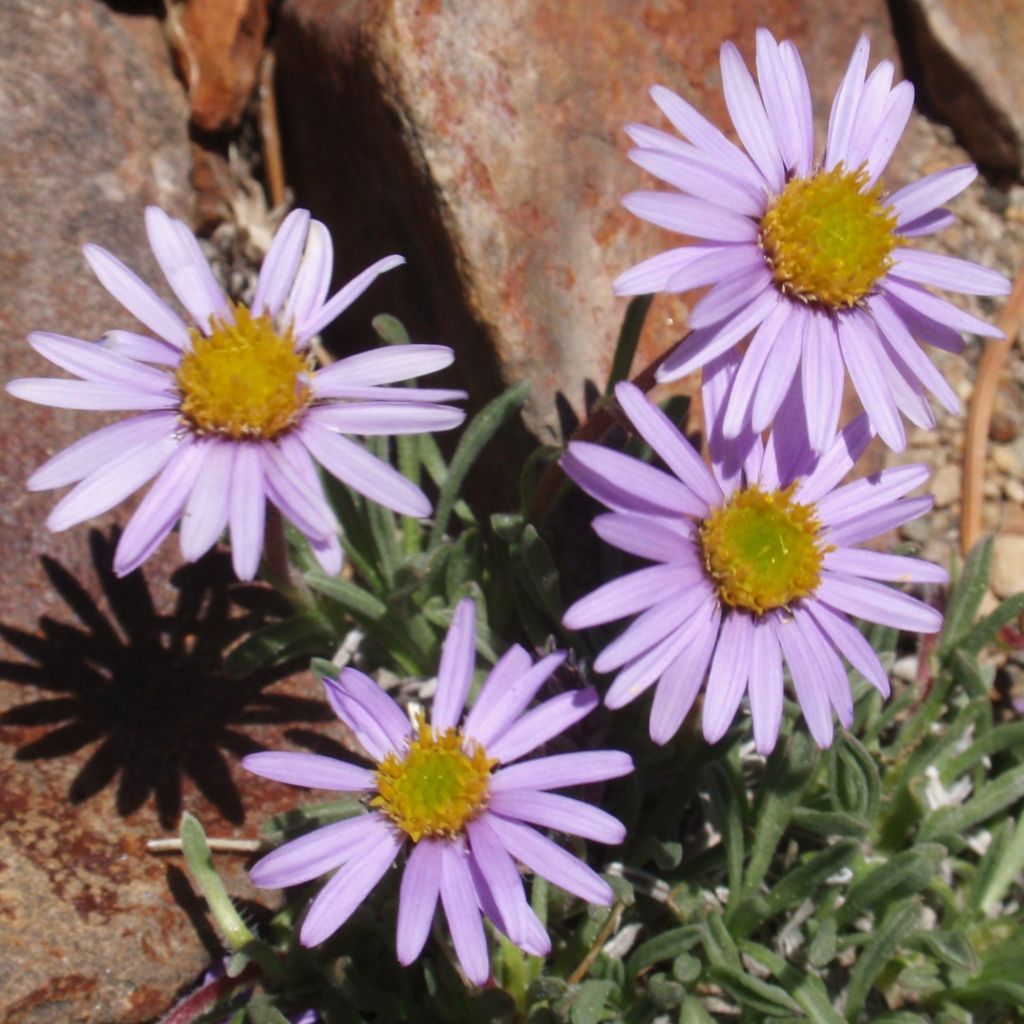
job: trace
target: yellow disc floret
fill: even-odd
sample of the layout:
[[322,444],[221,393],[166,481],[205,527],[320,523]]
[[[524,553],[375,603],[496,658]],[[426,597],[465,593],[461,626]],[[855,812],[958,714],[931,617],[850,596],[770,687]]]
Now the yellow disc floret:
[[304,356],[296,351],[291,327],[281,335],[266,315],[255,316],[244,306],[237,304],[233,306],[233,322],[212,317],[212,334],[206,337],[197,329],[191,329],[191,348],[182,358],[176,376],[181,397],[180,412],[197,431],[226,435],[235,439],[250,438],[271,439],[290,428],[310,400],[310,390],[305,378],[308,367]]
[[890,253],[898,242],[895,211],[882,203],[879,185],[867,189],[867,170],[848,171],[841,164],[807,178],[793,178],[786,186],[761,221],[761,244],[772,270],[775,283],[783,291],[803,301],[837,309],[849,308],[863,299],[891,266]]
[[490,773],[497,761],[488,757],[483,747],[472,741],[467,742],[458,730],[452,728],[436,733],[425,722],[421,721],[404,754],[389,753],[379,764],[377,770],[377,795],[371,802],[415,841],[433,837],[454,838],[486,805]]
[[822,559],[826,549],[819,544],[820,524],[815,516],[815,506],[796,503],[792,499],[796,484],[781,490],[766,492],[755,486],[736,492],[725,505],[716,509],[700,524],[700,539],[706,567],[723,603],[759,614],[788,605],[814,592],[819,583]]

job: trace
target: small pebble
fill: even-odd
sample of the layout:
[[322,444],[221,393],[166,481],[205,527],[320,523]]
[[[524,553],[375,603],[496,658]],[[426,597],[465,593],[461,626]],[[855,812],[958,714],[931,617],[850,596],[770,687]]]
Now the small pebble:
[[930,488],[934,498],[936,508],[943,508],[950,505],[959,498],[961,489],[961,472],[959,466],[947,464],[942,466],[936,471],[931,480]]
[[994,444],[991,450],[991,457],[994,464],[1006,474],[1019,474],[1019,464],[1016,446],[1004,444]]
[[1006,479],[1003,485],[1003,492],[1007,499],[1017,503],[1024,503],[1024,484],[1017,478],[1011,477]]
[[1016,593],[1024,591],[1024,535],[1002,535],[996,537],[994,543],[993,569],[991,581],[991,587],[996,596],[1004,599]]

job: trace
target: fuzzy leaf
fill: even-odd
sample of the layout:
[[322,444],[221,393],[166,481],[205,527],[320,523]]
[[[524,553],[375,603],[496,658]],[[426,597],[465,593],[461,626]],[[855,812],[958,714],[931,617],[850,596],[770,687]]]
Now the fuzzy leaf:
[[301,656],[324,652],[330,645],[330,629],[323,616],[318,613],[307,612],[265,625],[253,631],[227,655],[222,668],[228,677],[234,679],[243,679],[260,669]]
[[864,912],[885,906],[888,901],[918,892],[925,888],[932,879],[939,864],[946,855],[946,848],[936,843],[921,843],[915,847],[895,855],[879,866],[871,868],[851,885],[844,904],[837,912],[837,920],[840,925],[848,924]]
[[987,783],[964,805],[941,807],[925,819],[920,834],[921,840],[940,839],[950,842],[958,847],[963,844],[965,835],[968,831],[1024,798],[1024,765],[1019,765]]
[[605,393],[611,396],[617,383],[628,378],[639,342],[645,320],[654,295],[641,295],[635,297],[629,302],[615,347],[610,374]]
[[466,426],[447,470],[447,475],[440,489],[429,540],[429,548],[433,549],[440,544],[445,534],[454,505],[466,476],[483,449],[509,417],[523,404],[529,392],[529,384],[524,382],[509,389],[485,406]]
[[774,1017],[791,1015],[800,1012],[800,1006],[783,988],[747,974],[741,970],[723,965],[717,965],[710,968],[710,975],[738,1001],[756,1011]]
[[874,931],[871,937],[861,950],[850,976],[845,1009],[847,1020],[852,1022],[857,1020],[873,982],[918,920],[920,910],[918,901],[913,898],[891,911]]
[[607,999],[615,988],[614,982],[601,979],[590,979],[580,983],[571,1007],[570,1017],[572,1024],[597,1024],[602,1020]]
[[993,553],[993,538],[989,535],[982,538],[967,556],[961,573],[950,595],[944,614],[944,625],[937,652],[943,656],[958,647],[970,630],[979,610],[990,578]]

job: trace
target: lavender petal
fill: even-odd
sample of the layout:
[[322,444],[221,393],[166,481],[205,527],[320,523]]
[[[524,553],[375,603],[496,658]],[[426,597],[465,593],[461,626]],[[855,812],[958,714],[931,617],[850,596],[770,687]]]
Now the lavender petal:
[[488,891],[494,901],[509,939],[517,945],[524,940],[527,927],[526,912],[527,906],[519,873],[511,857],[491,825],[492,815],[486,812],[479,817],[467,823],[466,829],[473,858],[487,886]]
[[399,962],[405,966],[411,964],[420,954],[428,937],[440,893],[443,842],[425,838],[415,845],[408,859],[403,873],[400,891],[396,936],[396,951]]
[[45,490],[59,487],[81,480],[111,461],[111,455],[133,445],[158,440],[175,431],[176,417],[171,413],[153,411],[113,423],[85,436],[52,457],[35,471],[27,480],[26,487],[30,490]]
[[488,754],[505,764],[515,761],[553,738],[562,734],[597,707],[600,702],[595,689],[591,686],[577,690],[559,694],[527,712],[488,746]]
[[236,446],[228,502],[228,517],[230,528],[231,550],[234,570],[239,579],[247,580],[253,579],[259,566],[264,537],[266,500],[263,483],[262,461],[257,446],[247,443],[241,443]]
[[699,455],[665,413],[647,399],[641,390],[631,383],[623,382],[615,387],[616,399],[634,427],[680,481],[700,499],[708,505],[714,505],[722,501],[721,489]]
[[344,668],[339,675],[338,686],[363,707],[384,732],[391,747],[397,750],[403,749],[412,732],[412,727],[407,716],[393,699],[386,694],[375,681],[363,673],[353,668]]
[[173,378],[167,373],[111,351],[97,344],[47,332],[32,332],[27,339],[32,348],[49,361],[84,380],[109,383],[125,388],[168,393],[174,386]]
[[716,604],[709,607],[707,618],[702,628],[694,635],[691,643],[667,668],[658,682],[650,714],[649,729],[651,740],[660,745],[667,743],[676,733],[692,707],[706,675],[708,666],[718,639],[721,616],[721,609]]
[[610,905],[614,899],[611,887],[590,868],[571,854],[530,827],[493,813],[488,819],[501,842],[512,856],[553,884],[589,902],[601,905]]
[[623,197],[622,205],[636,216],[665,229],[696,238],[720,242],[756,242],[758,230],[757,224],[751,219],[712,202],[675,193],[659,192],[633,192]]
[[708,743],[715,743],[725,734],[732,722],[750,677],[754,628],[751,617],[741,612],[733,611],[724,616],[718,643],[708,675],[703,712],[703,733]]
[[330,404],[315,408],[306,414],[306,423],[314,423],[327,429],[366,436],[410,434],[448,430],[458,426],[465,420],[465,410],[443,405],[411,402],[403,403],[372,402],[346,402],[342,404]]
[[672,517],[681,514],[700,516],[707,513],[707,505],[679,480],[662,471],[628,455],[586,442],[571,442],[560,464],[566,473],[579,487],[614,511]]
[[455,726],[461,716],[472,681],[475,662],[476,607],[473,598],[464,598],[457,606],[442,649],[441,659],[437,677],[438,681],[431,714],[431,725],[438,730],[445,730]]
[[109,510],[160,472],[174,453],[179,443],[172,430],[145,443],[137,443],[116,454],[111,461],[95,470],[80,482],[56,504],[47,520],[47,527],[54,532],[59,532]]
[[9,394],[26,401],[60,408],[99,411],[134,411],[172,409],[177,405],[177,398],[168,391],[161,391],[127,388],[122,384],[107,382],[72,380],[53,378],[23,378],[7,382],[6,389]]
[[441,899],[458,959],[470,981],[478,985],[484,985],[490,976],[490,968],[486,940],[474,886],[467,862],[468,858],[463,848],[447,842],[442,847],[440,887]]
[[927,175],[893,193],[888,199],[888,204],[897,214],[897,229],[903,229],[908,223],[913,222],[942,206],[969,186],[978,175],[977,168],[972,164],[963,164],[947,168]]
[[513,686],[518,679],[529,672],[533,664],[531,657],[521,646],[514,644],[501,657],[487,676],[473,705],[465,719],[463,730],[466,736],[476,738],[478,727],[486,720],[501,701],[509,687]]
[[218,440],[202,442],[206,450],[202,465],[185,507],[181,522],[180,541],[182,556],[188,561],[194,561],[203,555],[217,541],[227,524],[229,509],[230,488],[228,484],[231,479],[234,459],[234,446],[230,443]]
[[822,631],[853,667],[887,699],[891,691],[889,679],[876,653],[861,632],[843,615],[836,612],[819,600],[808,600],[805,605]]
[[88,244],[82,248],[86,259],[100,283],[122,306],[159,337],[179,349],[186,349],[190,343],[188,329],[179,316],[128,268],[109,252],[99,246]]
[[776,192],[781,191],[785,183],[785,169],[779,147],[756,86],[735,45],[727,41],[721,48],[720,58],[723,89],[728,111],[741,141],[770,186]]
[[310,220],[305,245],[294,282],[279,318],[283,324],[290,325],[306,322],[325,301],[330,285],[333,268],[333,246],[330,234],[325,225],[316,220]]
[[158,263],[174,294],[190,313],[196,323],[206,334],[210,333],[211,318],[229,316],[229,308],[223,291],[217,283],[208,263],[193,234],[183,222],[171,218],[159,207],[149,206],[145,212],[145,224],[149,242]]
[[565,661],[565,652],[557,652],[542,659],[523,675],[513,681],[496,700],[485,715],[481,715],[475,720],[470,732],[468,719],[464,735],[475,740],[489,750],[493,741],[513,724],[554,671]]
[[672,564],[651,566],[624,575],[602,585],[573,604],[563,616],[563,625],[570,629],[578,630],[615,621],[675,597],[695,583],[694,574],[688,568]]
[[841,576],[827,571],[823,573],[815,597],[842,612],[900,629],[929,634],[940,632],[942,625],[942,615],[935,609],[914,598],[873,581]]
[[773,622],[777,637],[789,668],[797,698],[813,738],[820,748],[826,748],[831,745],[833,734],[833,724],[831,706],[814,662],[791,621],[787,622]]
[[613,750],[591,750],[538,758],[527,762],[499,768],[491,778],[489,789],[492,796],[499,793],[526,790],[548,790],[580,785],[585,785],[623,776],[633,771],[633,762],[627,753]]
[[265,751],[247,755],[240,762],[246,770],[262,777],[287,784],[334,791],[354,793],[372,791],[376,785],[373,772],[330,756],[303,752],[279,751]]
[[390,868],[403,843],[404,837],[396,834],[396,830],[386,826],[372,839],[355,850],[348,861],[324,887],[312,903],[300,930],[300,941],[303,946],[310,947],[321,943],[341,927]]
[[302,441],[313,456],[327,471],[364,496],[397,512],[419,518],[430,516],[431,504],[419,488],[392,467],[374,456],[357,444],[307,420],[298,430]]
[[114,570],[118,576],[125,576],[144,562],[167,536],[178,520],[202,466],[204,453],[201,446],[190,439],[181,443],[137,508],[126,526],[115,551]]
[[405,258],[399,255],[392,255],[377,261],[344,286],[330,299],[311,314],[310,318],[296,324],[297,342],[303,344],[333,321],[365,291],[381,274],[405,263]]
[[610,845],[617,845],[625,840],[626,832],[624,825],[616,818],[604,811],[578,800],[542,791],[513,791],[492,794],[489,806],[491,811],[513,820],[555,830]]
[[312,831],[277,848],[259,860],[249,872],[254,884],[262,888],[281,888],[303,883],[334,869],[352,858],[353,854],[391,832],[388,821],[378,812],[354,816]]
[[869,41],[863,34],[858,41],[843,79],[835,96],[830,114],[825,159],[825,168],[830,170],[839,163],[846,161],[849,142],[853,132],[856,114],[863,89],[869,53]]
[[278,313],[291,290],[305,250],[310,221],[309,211],[297,209],[290,212],[278,229],[262,264],[252,302],[252,313],[258,316],[265,313],[274,316]]
[[756,750],[765,757],[773,750],[777,741],[783,710],[783,679],[782,656],[773,623],[762,620],[755,624],[750,664],[750,676],[747,688]]

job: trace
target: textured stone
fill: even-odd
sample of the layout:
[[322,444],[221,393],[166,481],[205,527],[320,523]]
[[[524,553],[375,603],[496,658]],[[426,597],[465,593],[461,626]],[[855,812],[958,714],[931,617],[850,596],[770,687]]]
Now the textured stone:
[[192,122],[201,131],[214,132],[237,127],[256,84],[270,18],[268,0],[187,0],[183,8],[169,8],[175,28],[170,35],[176,58],[187,87]]
[[[284,728],[297,734],[324,715],[308,675],[268,687],[271,677],[230,683],[217,672],[222,651],[259,619],[266,599],[251,588],[227,588],[230,572],[223,554],[173,576],[179,556],[170,544],[139,574],[119,582],[110,577],[111,545],[84,527],[54,536],[43,525],[55,495],[26,493],[23,480],[47,457],[105,421],[100,414],[47,409],[0,395],[0,547],[4,554],[4,585],[0,590],[0,737],[5,751],[0,794],[0,1019],[7,1024],[129,1023],[156,1018],[220,951],[182,872],[180,858],[148,855],[145,840],[174,833],[181,808],[194,812],[214,834],[254,834],[263,809],[280,810],[295,794],[241,777],[236,755],[261,744],[281,744]],[[0,50],[0,312],[3,321],[0,379],[55,373],[23,340],[28,331],[41,328],[91,338],[130,321],[87,271],[79,246],[90,240],[106,245],[151,281],[158,273],[145,243],[142,214],[148,201],[185,215],[188,167],[187,103],[172,71],[160,24],[153,18],[116,15],[99,0],[4,0]],[[242,858],[224,859],[233,893],[245,900],[257,895],[244,884]],[[100,521],[105,532],[124,510]]]
[[1024,535],[1003,535],[995,537],[991,588],[997,597],[1004,599],[1014,594],[1024,592]]
[[[646,89],[658,81],[680,92],[721,125],[727,123],[718,70],[718,48],[729,37],[752,59],[755,26],[763,24],[798,43],[812,77],[818,114],[824,115],[860,30],[874,41],[874,58],[896,54],[885,0],[855,0],[831,10],[826,19],[815,0],[702,4],[680,0],[522,0],[494,5],[467,0],[386,0],[373,4],[338,4],[332,0],[285,0],[280,11],[277,81],[289,179],[301,204],[310,206],[339,233],[339,280],[390,250],[404,252],[410,265],[374,291],[372,302],[410,318],[419,333],[457,346],[464,380],[477,399],[492,394],[500,379],[533,381],[529,425],[542,437],[557,434],[559,411],[581,413],[588,381],[602,389],[626,302],[613,296],[610,285],[619,272],[648,255],[677,243],[674,236],[642,223],[621,208],[619,198],[630,190],[653,187],[652,180],[629,163],[623,126],[630,121],[661,122]],[[680,335],[687,304],[678,298],[657,300],[639,359],[646,362]]]
[[1019,174],[1024,163],[1024,68],[1020,59],[1024,48],[1024,8],[1018,0],[900,0],[895,8],[905,20],[909,33],[909,46],[915,58],[928,106],[953,127],[974,159],[992,171]]

